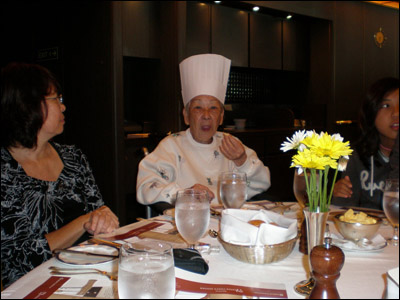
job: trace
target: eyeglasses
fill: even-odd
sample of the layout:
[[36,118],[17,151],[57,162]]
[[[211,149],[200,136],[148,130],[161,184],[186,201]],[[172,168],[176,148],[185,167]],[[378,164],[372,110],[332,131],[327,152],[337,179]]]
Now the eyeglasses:
[[44,98],[46,99],[44,100],[58,100],[60,104],[63,104],[64,102],[62,95],[59,96],[55,97]]

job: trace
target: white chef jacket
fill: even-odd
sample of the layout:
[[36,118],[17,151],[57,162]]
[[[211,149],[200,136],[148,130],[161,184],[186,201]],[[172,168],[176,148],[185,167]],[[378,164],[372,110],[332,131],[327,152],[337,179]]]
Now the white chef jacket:
[[270,187],[270,171],[259,159],[255,151],[245,146],[244,145],[247,156],[247,160],[242,166],[238,167],[221,153],[219,148],[223,138],[223,133],[217,131],[211,144],[204,144],[196,142],[193,138],[188,127],[187,131],[182,131],[168,136],[162,140],[153,152],[148,155],[140,161],[137,182],[137,202],[147,205],[162,201],[174,204],[176,199],[176,193],[180,190],[191,187],[195,184],[201,184],[208,187],[216,196],[211,203],[218,203],[217,189],[218,185],[218,177],[221,172],[234,171],[244,172],[247,174],[248,188],[248,199],[266,190]]

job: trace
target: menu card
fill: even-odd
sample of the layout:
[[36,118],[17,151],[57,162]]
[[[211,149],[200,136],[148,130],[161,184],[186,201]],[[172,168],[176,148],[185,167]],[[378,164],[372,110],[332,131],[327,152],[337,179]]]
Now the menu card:
[[284,284],[272,284],[262,283],[263,287],[254,287],[250,282],[230,279],[228,284],[223,282],[224,280],[214,280],[214,282],[221,282],[219,283],[210,283],[196,282],[183,279],[176,277],[176,289],[178,293],[176,298],[185,298],[189,296],[180,292],[185,292],[202,294],[213,295],[217,294],[224,295],[224,298],[230,298],[226,295],[239,296],[249,296],[265,298],[280,298],[287,299],[288,297]]
[[96,298],[107,299],[113,299],[118,298],[117,287],[117,281],[111,282],[107,279],[102,280],[92,279],[86,275],[81,277],[76,277],[52,276],[26,296],[23,299],[74,299],[78,298],[83,299],[92,299]]
[[163,223],[155,222],[150,222],[152,223],[147,223],[147,224],[138,228],[136,228],[124,233],[111,236],[107,236],[103,237],[104,239],[112,241],[121,240],[122,240],[136,236],[138,236],[144,233],[163,225]]
[[70,279],[70,277],[66,277],[52,276],[46,281],[26,296],[25,295],[24,299],[46,299],[62,286]]

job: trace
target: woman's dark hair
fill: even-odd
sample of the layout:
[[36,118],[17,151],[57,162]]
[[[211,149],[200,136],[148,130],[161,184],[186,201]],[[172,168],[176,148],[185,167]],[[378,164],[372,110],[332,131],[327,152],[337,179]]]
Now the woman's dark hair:
[[1,132],[1,146],[6,148],[20,146],[28,148],[33,148],[37,146],[37,135],[44,122],[44,115],[42,109],[42,102],[45,102],[45,96],[49,94],[53,88],[58,95],[62,92],[59,83],[51,72],[42,66],[34,64],[18,63],[11,63],[2,69],[1,80],[1,110],[0,114],[1,118],[0,122]]
[[[361,136],[356,147],[361,160],[366,167],[370,165],[369,157],[378,155],[380,140],[379,133],[375,126],[375,120],[384,98],[387,94],[394,91],[399,88],[399,79],[390,77],[386,77],[379,80],[372,84],[367,93],[360,112],[359,118],[359,122],[361,130]],[[378,161],[376,158],[374,161]]]

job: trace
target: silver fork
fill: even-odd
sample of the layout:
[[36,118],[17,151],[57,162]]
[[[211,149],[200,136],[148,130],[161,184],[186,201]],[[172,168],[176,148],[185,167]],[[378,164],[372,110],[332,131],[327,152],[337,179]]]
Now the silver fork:
[[110,280],[116,281],[118,280],[118,276],[108,272],[93,268],[59,268],[54,266],[50,266],[49,269],[51,270],[51,274],[60,275],[67,275],[88,274],[99,274],[107,276]]

